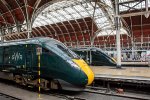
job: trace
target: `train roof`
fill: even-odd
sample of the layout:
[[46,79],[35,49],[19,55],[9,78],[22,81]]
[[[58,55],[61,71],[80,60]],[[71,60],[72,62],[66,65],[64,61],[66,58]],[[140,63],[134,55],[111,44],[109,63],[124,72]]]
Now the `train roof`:
[[80,47],[78,48],[71,48],[72,50],[77,51],[87,51],[94,50],[92,51],[96,50],[103,51],[99,48],[95,47]]
[[43,42],[50,41],[54,43],[58,43],[59,41],[56,40],[48,37],[34,37],[36,38],[22,39],[15,40],[2,42],[1,41],[0,46],[8,46],[13,45],[26,44],[42,44]]

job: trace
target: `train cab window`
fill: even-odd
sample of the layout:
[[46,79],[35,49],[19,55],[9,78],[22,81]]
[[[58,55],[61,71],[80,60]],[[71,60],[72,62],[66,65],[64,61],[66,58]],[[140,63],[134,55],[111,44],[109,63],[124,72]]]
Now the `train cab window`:
[[57,46],[59,49],[70,57],[73,58],[79,58],[74,52],[62,46],[57,44]]

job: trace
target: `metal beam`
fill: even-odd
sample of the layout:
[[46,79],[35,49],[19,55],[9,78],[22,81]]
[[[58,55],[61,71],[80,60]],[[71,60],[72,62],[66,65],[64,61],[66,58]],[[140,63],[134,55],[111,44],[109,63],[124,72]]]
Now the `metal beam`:
[[150,13],[150,11],[144,11],[140,12],[136,12],[124,14],[123,14],[118,15],[122,17],[126,17],[135,16],[144,15],[148,13]]
[[121,3],[118,2],[119,5],[132,3],[146,1],[144,0],[128,0],[124,2],[119,2]]

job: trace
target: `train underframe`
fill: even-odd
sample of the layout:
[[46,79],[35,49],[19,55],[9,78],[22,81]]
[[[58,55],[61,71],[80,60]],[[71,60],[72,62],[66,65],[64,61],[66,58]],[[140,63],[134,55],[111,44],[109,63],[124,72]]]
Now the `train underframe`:
[[59,79],[48,79],[40,78],[40,86],[39,83],[39,78],[32,75],[22,74],[16,74],[5,71],[0,71],[0,78],[3,79],[10,80],[15,82],[20,85],[26,86],[39,87],[39,85],[41,89],[46,90],[65,90],[76,91],[80,91],[84,89],[85,87],[76,86],[69,83],[63,80]]
[[40,86],[39,83],[39,78],[37,77],[32,76],[34,75],[20,74],[16,74],[8,72],[2,71],[0,73],[0,78],[3,79],[10,80],[15,82],[20,85],[29,86],[39,87],[39,85],[42,89],[47,90],[54,89],[58,90],[56,89],[61,89],[61,86],[57,80],[51,79],[48,80],[43,78],[40,78]]

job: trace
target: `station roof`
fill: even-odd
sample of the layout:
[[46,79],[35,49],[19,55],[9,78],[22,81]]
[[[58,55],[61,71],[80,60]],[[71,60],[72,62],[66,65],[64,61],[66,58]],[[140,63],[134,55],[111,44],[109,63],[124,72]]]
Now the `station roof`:
[[[54,38],[63,42],[69,46],[78,45],[90,45],[93,37],[94,37],[95,33],[99,34],[94,41],[94,45],[104,45],[106,42],[106,45],[112,44],[113,46],[115,43],[115,21],[114,19],[115,15],[114,11],[115,5],[115,0],[0,0],[0,19],[1,33],[6,36],[5,39],[8,40],[24,38],[27,38],[27,32],[30,31],[32,37],[44,36],[48,36]],[[135,36],[140,37],[141,35],[146,37],[149,36],[149,29],[150,17],[145,18],[146,9],[146,5],[145,0],[119,0],[118,5],[119,3],[119,11],[120,11],[122,32],[121,38],[123,43],[127,44],[131,40],[129,36],[133,37]],[[148,1],[147,5],[149,10],[150,3]],[[28,26],[27,23],[32,23]],[[30,26],[32,29],[28,30]]]
[[31,18],[33,14],[36,10],[37,9],[44,5],[44,4],[48,3],[49,0],[0,0],[0,26],[3,27],[14,25],[23,23],[27,18],[28,15],[30,20],[30,18]]

